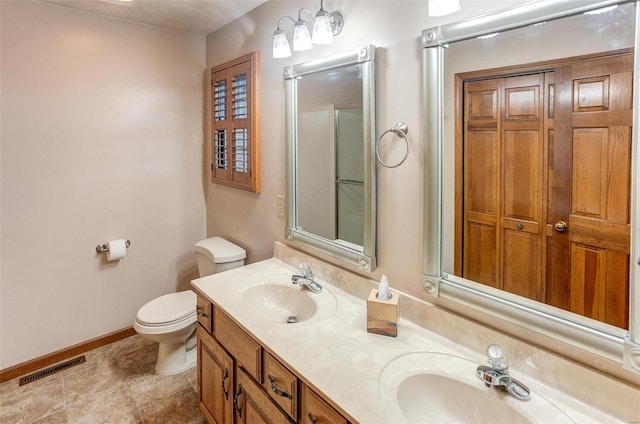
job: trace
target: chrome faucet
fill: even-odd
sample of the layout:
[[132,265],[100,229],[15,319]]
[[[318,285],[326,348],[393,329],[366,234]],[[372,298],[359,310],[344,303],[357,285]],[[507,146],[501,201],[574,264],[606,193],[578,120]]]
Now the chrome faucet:
[[322,286],[314,281],[314,275],[308,263],[303,262],[298,265],[299,271],[301,275],[292,275],[292,283],[299,285],[306,288],[310,291],[314,293],[320,293],[322,290]]
[[484,382],[486,387],[495,387],[521,400],[527,400],[530,396],[530,390],[523,384],[508,374],[508,358],[506,353],[499,345],[493,344],[487,347],[487,359],[490,366],[481,365],[477,367],[476,375]]

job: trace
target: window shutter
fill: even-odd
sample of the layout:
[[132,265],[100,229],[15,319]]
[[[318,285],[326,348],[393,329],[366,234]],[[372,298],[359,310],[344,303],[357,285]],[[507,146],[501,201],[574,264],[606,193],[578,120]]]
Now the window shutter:
[[259,193],[260,179],[259,106],[258,87],[258,53],[256,52],[212,68],[212,91],[211,96],[212,124],[211,147],[212,162],[211,166],[212,172],[211,178],[213,183],[227,185]]

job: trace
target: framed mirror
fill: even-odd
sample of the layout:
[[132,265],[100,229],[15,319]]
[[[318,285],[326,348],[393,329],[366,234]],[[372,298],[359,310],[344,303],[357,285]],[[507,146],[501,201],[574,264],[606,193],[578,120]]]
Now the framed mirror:
[[636,202],[638,96],[632,88],[638,86],[637,31],[639,16],[637,1],[551,1],[543,0],[423,31],[425,127],[424,285],[428,292],[521,325],[624,365],[640,373],[640,285],[635,271],[638,241]]
[[286,103],[286,161],[287,165],[286,180],[287,187],[286,206],[287,212],[285,236],[288,240],[299,242],[370,272],[376,268],[376,218],[375,214],[376,196],[375,156],[375,46],[369,45],[347,53],[284,68]]

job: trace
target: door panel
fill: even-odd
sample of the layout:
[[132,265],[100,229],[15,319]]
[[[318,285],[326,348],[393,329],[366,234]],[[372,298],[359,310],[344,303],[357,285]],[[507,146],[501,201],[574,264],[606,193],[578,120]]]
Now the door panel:
[[608,284],[605,285],[604,292],[604,309],[602,317],[603,321],[611,323],[627,323],[629,314],[628,282],[630,258],[628,254],[621,253],[614,250],[607,251],[606,262],[606,268]]
[[508,229],[504,231],[504,254],[502,263],[503,289],[511,293],[535,299],[539,298],[541,286],[540,285],[541,280],[540,275],[540,237],[535,233],[529,233],[521,231]]
[[608,129],[604,128],[578,128],[573,130],[572,193],[572,217],[582,216],[606,220],[607,162]]
[[599,304],[603,298],[601,291],[603,287],[602,281],[604,276],[604,267],[606,251],[588,246],[572,243],[571,248],[571,311],[579,314],[596,318],[600,315],[600,311],[603,306]]
[[629,277],[631,145],[632,113],[631,109],[633,54],[622,54],[612,57],[586,60],[563,66],[556,74],[557,89],[570,92],[565,97],[571,100],[556,104],[557,115],[569,118],[570,124],[556,129],[556,143],[565,142],[570,153],[571,167],[555,166],[554,175],[558,184],[571,187],[570,207],[565,210],[557,209],[553,213],[568,223],[568,230],[564,233],[552,233],[552,237],[569,244],[571,253],[568,261],[562,257],[552,258],[551,271],[563,273],[562,267],[571,268],[570,291],[570,311],[578,313],[623,328],[628,328],[628,299]]
[[467,184],[466,197],[467,211],[488,214],[493,216],[495,221],[495,215],[497,211],[497,178],[498,174],[497,153],[497,146],[498,137],[496,130],[474,131],[470,130],[467,135],[466,152],[466,186]]
[[534,130],[519,130],[517,131],[504,131],[503,140],[503,191],[504,217],[539,222],[541,217],[542,183],[541,173],[542,167],[542,144],[541,134]]
[[485,225],[475,222],[467,222],[466,229],[464,256],[464,276],[484,284],[494,287],[498,287],[497,270],[496,233],[494,220],[494,225]]

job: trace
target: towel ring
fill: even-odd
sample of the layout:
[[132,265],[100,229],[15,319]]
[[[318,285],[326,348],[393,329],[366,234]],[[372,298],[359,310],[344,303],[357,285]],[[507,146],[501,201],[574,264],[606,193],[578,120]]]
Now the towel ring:
[[[399,122],[392,128],[387,130],[380,135],[376,141],[375,147],[375,151],[376,157],[379,163],[384,166],[388,168],[395,168],[399,166],[405,162],[409,154],[410,150],[410,144],[407,136],[408,132],[408,125],[404,122]],[[386,134],[392,132],[398,136],[403,138],[405,142],[406,146],[406,152],[402,160],[398,163],[394,165],[390,165],[386,163],[380,158],[379,151],[379,144],[381,140]]]

